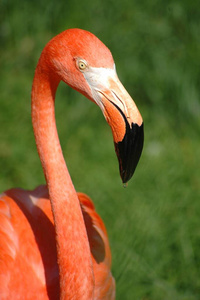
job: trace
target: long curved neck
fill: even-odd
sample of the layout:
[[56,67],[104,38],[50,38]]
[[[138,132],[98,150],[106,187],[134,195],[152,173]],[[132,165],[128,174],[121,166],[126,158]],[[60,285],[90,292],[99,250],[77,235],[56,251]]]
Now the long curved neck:
[[59,79],[50,72],[44,72],[42,66],[42,61],[40,60],[35,73],[32,90],[32,119],[34,132],[38,151],[48,186],[50,198],[55,225],[57,248],[58,261],[60,276],[60,287],[61,299],[93,299],[94,277],[92,267],[91,257],[88,240],[79,201],[64,160],[56,128],[54,106],[54,100],[57,87],[59,83]]

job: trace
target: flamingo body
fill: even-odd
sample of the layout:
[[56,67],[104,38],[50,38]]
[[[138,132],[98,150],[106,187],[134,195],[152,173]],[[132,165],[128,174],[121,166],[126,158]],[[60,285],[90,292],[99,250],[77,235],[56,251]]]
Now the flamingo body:
[[[0,198],[0,278],[0,295],[2,300],[7,299],[19,300],[24,299],[35,299],[36,294],[38,300],[50,299],[54,300],[59,299],[59,273],[57,261],[56,245],[54,223],[47,187],[43,185],[32,191],[26,191],[22,189],[11,189],[2,194]],[[114,299],[115,293],[115,281],[110,272],[111,260],[111,256],[107,233],[103,222],[97,213],[91,199],[86,195],[82,193],[78,193],[78,197],[81,205],[86,228],[88,235],[94,269],[95,281],[95,299]]]

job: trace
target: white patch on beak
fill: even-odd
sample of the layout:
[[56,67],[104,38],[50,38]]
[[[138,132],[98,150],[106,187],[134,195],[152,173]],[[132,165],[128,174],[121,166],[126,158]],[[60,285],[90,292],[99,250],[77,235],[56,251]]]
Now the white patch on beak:
[[101,99],[101,95],[102,95],[104,90],[108,90],[110,89],[109,84],[109,79],[112,78],[116,78],[117,76],[115,65],[114,64],[113,69],[107,68],[101,68],[89,67],[88,70],[83,73],[84,76],[87,82],[90,87],[92,95],[94,100],[103,112],[104,112],[104,106]]
[[116,72],[115,65],[113,65],[113,68],[102,68],[88,67],[88,69],[83,72],[83,74],[90,88],[93,99],[100,108],[105,116],[105,106],[107,102],[109,102],[116,106],[124,115],[131,127],[131,123],[136,123],[140,127],[143,121],[139,111],[135,103],[122,84],[119,79]]

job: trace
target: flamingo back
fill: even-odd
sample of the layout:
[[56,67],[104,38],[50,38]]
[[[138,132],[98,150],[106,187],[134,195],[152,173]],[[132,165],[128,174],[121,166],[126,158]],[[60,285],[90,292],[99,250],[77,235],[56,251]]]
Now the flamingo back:
[[[54,223],[48,193],[47,187],[43,184],[32,191],[27,191],[17,188],[9,190],[0,195],[0,296],[1,300],[34,299],[37,294],[37,299],[42,300],[49,299],[54,300],[59,299],[59,274],[57,262],[56,245]],[[82,193],[78,193],[78,197],[80,202],[87,232],[91,251],[95,280],[95,299],[114,299],[115,295],[115,282],[110,271],[111,263],[111,256],[107,233],[103,222],[97,213],[91,200],[88,196]]]

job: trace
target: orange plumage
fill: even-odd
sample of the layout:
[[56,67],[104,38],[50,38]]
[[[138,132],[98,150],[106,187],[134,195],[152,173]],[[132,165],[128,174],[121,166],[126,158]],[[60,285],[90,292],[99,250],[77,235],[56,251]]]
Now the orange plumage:
[[112,130],[116,151],[120,165],[120,171],[123,182],[129,180],[134,171],[142,151],[143,139],[143,127],[142,118],[135,104],[118,79],[112,55],[106,46],[92,34],[86,31],[78,29],[71,29],[65,31],[54,38],[47,44],[42,53],[35,72],[32,90],[32,122],[37,148],[46,180],[48,186],[40,186],[32,191],[26,191],[22,189],[11,189],[0,195],[0,300],[35,299],[87,300],[92,299],[115,299],[115,282],[111,273],[111,254],[106,230],[102,220],[96,212],[93,204],[89,197],[81,193],[77,194],[74,187],[63,156],[56,128],[54,105],[57,86],[61,80],[87,97],[98,105],[101,109]]
[[[57,260],[55,234],[53,217],[47,187],[45,186],[40,186],[32,191],[26,191],[22,189],[12,189],[5,192],[0,199],[0,264],[1,268],[0,275],[0,291],[1,299],[36,299],[36,294],[38,300],[50,299],[54,300],[59,299],[59,273]],[[108,239],[105,227],[101,219],[97,213],[91,200],[88,196],[82,193],[78,193],[86,228],[88,234],[94,269],[95,279],[95,299],[114,299],[115,282],[110,272],[111,260],[111,256]]]

